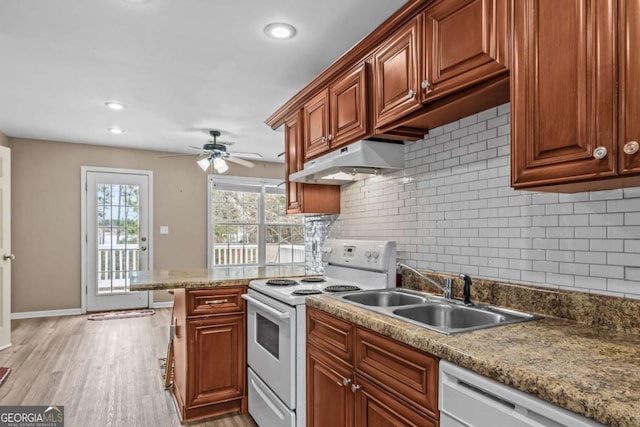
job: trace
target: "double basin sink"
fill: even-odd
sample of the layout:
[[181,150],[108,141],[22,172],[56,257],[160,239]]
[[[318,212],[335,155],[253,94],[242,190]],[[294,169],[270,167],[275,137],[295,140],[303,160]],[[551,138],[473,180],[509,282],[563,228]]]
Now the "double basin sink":
[[336,295],[337,298],[357,305],[363,306],[376,312],[382,313],[447,335],[538,319],[538,316],[503,308],[485,305],[478,305],[466,306],[461,301],[447,299],[419,292],[396,288],[379,290],[350,292]]

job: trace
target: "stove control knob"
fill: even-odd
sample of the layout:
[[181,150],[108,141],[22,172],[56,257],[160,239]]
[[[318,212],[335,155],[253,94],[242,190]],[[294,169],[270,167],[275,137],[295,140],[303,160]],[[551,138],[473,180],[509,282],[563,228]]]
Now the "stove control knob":
[[375,250],[372,254],[373,258],[377,260],[379,257],[379,253],[376,251]]
[[371,252],[367,250],[366,252],[365,250],[365,256],[366,258],[370,258],[372,254],[371,253]]

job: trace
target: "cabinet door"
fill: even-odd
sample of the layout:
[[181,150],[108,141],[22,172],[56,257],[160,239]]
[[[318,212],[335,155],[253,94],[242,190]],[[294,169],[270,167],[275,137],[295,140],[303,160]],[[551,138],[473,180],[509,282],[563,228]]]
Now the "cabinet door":
[[620,94],[619,134],[620,148],[620,172],[623,174],[640,173],[640,153],[638,149],[640,142],[640,58],[638,54],[640,50],[640,3],[636,0],[621,0],[620,5],[620,23],[619,27],[620,49],[620,84],[619,88]]
[[304,115],[304,159],[308,160],[329,150],[329,101],[328,90],[324,90],[304,105],[303,113]]
[[206,318],[188,321],[189,347],[189,384],[187,392],[187,407],[219,402],[223,402],[233,399],[240,399],[244,396],[246,365],[245,359],[245,336],[244,315]]
[[300,119],[300,114],[298,111],[285,122],[285,174],[287,201],[287,214],[296,214],[301,213],[303,192],[302,191],[302,184],[289,181],[289,175],[302,169],[303,158]]
[[356,382],[359,388],[356,392],[356,403],[355,418],[357,427],[391,427],[393,426],[438,427],[438,422],[379,388],[372,383],[357,375]]
[[348,366],[328,357],[323,354],[324,352],[308,345],[307,350],[307,390],[306,394],[307,406],[307,427],[351,427],[354,423],[354,394],[350,388],[353,378],[351,370]]
[[396,120],[421,107],[421,102],[418,95],[419,79],[419,25],[422,19],[418,16],[395,34],[375,53],[374,58],[375,128],[379,128]]
[[426,76],[421,85],[424,100],[429,101],[455,92],[488,79],[502,75],[508,71],[507,44],[508,0],[465,0],[438,2],[424,13],[424,52]]
[[[514,3],[514,62],[511,70],[512,128],[511,156],[512,186],[518,188],[571,182],[615,175],[617,159],[615,93],[616,89],[615,0],[519,0]],[[606,148],[607,154],[599,160],[593,156],[605,151],[597,147]]]
[[330,104],[331,132],[329,136],[332,149],[353,141],[366,137],[369,129],[368,122],[368,93],[367,64],[363,63],[353,71],[330,87]]

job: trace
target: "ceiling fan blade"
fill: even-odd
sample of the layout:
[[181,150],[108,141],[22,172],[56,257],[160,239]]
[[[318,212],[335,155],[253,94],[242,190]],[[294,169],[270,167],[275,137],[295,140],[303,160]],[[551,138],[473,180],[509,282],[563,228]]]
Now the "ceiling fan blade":
[[254,159],[259,160],[263,158],[262,154],[251,152],[245,152],[231,151],[233,152],[228,152],[230,156],[239,157],[245,159]]
[[256,164],[252,162],[238,158],[232,157],[225,157],[225,160],[228,161],[238,164],[245,167],[252,168],[256,166]]
[[188,146],[188,148],[196,149],[197,150],[201,151],[202,149],[202,147],[192,146]]
[[159,158],[170,158],[174,157],[191,156],[195,156],[199,155],[198,153],[195,153],[191,154],[176,154],[159,156]]

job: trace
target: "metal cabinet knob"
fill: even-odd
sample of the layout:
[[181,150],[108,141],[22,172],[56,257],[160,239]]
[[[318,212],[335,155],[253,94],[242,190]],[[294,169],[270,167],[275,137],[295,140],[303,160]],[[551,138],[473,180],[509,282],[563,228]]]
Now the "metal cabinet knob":
[[423,80],[421,83],[422,90],[423,89],[429,89],[430,85],[429,81],[427,80]]
[[350,385],[348,384],[352,381],[348,378],[343,378],[342,380],[342,384],[345,386]]
[[140,249],[142,251],[146,251],[147,249],[147,247],[145,246],[141,246]]
[[327,141],[327,138],[323,136],[322,135],[321,140],[323,143]]
[[13,260],[11,261],[15,260],[15,255],[13,254],[5,254],[3,257],[4,260]]
[[414,98],[416,94],[417,93],[413,90],[411,88],[408,92],[408,97],[410,98]]
[[352,384],[351,387],[351,391],[354,393],[361,388],[361,385]]
[[629,141],[624,145],[623,150],[625,154],[629,155],[634,154],[638,152],[640,148],[640,144],[636,141]]
[[608,152],[606,147],[600,146],[601,147],[597,147],[593,152],[593,157],[598,160],[603,159],[607,156]]
[[328,137],[329,141],[332,141],[334,138],[332,134],[329,134]]

